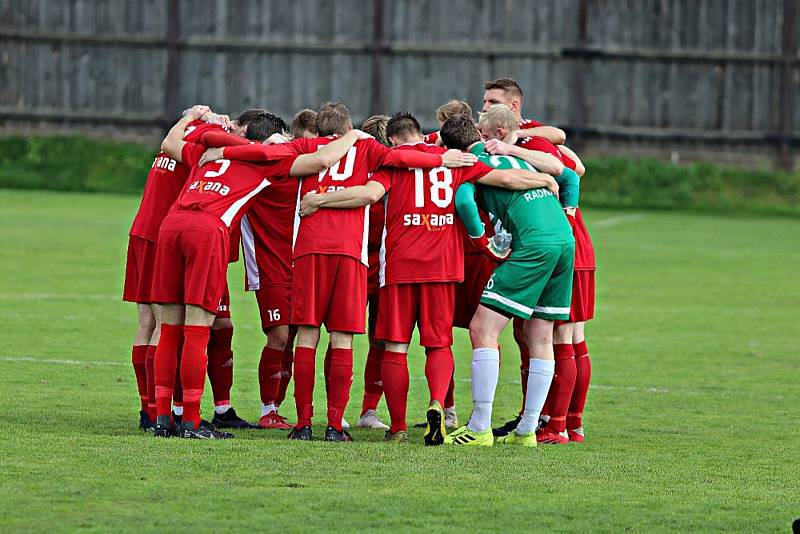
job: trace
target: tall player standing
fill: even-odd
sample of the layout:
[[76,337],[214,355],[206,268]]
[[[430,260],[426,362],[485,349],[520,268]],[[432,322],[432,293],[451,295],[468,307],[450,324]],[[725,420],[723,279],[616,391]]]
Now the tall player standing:
[[[446,433],[442,406],[453,373],[452,338],[455,286],[463,279],[462,246],[455,227],[453,197],[455,189],[462,183],[477,181],[501,187],[523,189],[555,183],[552,178],[543,174],[524,171],[498,171],[479,163],[473,167],[452,170],[443,167],[400,169],[385,168],[375,173],[367,184],[321,195],[310,193],[303,198],[300,215],[309,215],[321,207],[344,209],[361,207],[376,202],[386,194],[386,220],[381,255],[381,293],[375,338],[385,340],[386,346],[382,368],[382,378],[392,424],[385,437],[386,441],[407,442],[406,406],[409,385],[407,353],[415,323],[420,331],[420,342],[426,352],[425,372],[430,392],[425,445],[442,445]],[[442,154],[446,149],[424,143],[419,122],[408,113],[398,113],[388,121],[386,135],[397,150]],[[486,241],[480,247],[496,258]]]
[[[594,281],[595,263],[593,245],[587,231],[580,209],[578,207],[569,219],[576,242],[575,269],[570,320],[558,323],[554,336],[556,355],[556,377],[553,382],[552,400],[559,399],[562,406],[569,399],[571,415],[562,419],[560,412],[553,426],[540,432],[541,442],[561,444],[570,441],[583,442],[582,415],[591,374],[591,366],[585,339],[585,321],[593,317],[595,296]],[[558,159],[564,166],[566,175],[570,169],[581,177],[586,170],[576,153],[563,144],[565,137],[563,130],[522,117],[523,93],[517,82],[509,77],[486,82],[482,110],[487,111],[492,104],[504,104],[510,108],[519,124],[520,130],[508,136],[510,146],[498,141],[487,142],[486,148],[489,153],[512,155],[522,158],[541,169],[539,161],[543,154],[548,154]],[[514,319],[514,336],[520,348],[522,388],[524,410],[528,371],[527,364],[530,360],[521,319]],[[519,423],[521,415],[517,415],[495,431],[495,435],[505,435]],[[551,402],[548,402],[544,412],[550,411]],[[564,181],[573,178],[561,176]],[[543,416],[543,423],[547,420],[548,416]],[[565,433],[563,426],[570,427]]]
[[[179,347],[183,342],[180,374],[183,387],[184,413],[178,435],[189,438],[216,439],[231,435],[200,427],[200,404],[204,386],[207,357],[205,353],[212,324],[224,290],[229,252],[230,229],[236,227],[253,199],[270,185],[273,178],[283,178],[292,173],[304,174],[324,169],[344,154],[357,139],[356,133],[343,138],[315,153],[298,157],[296,152],[277,146],[268,148],[273,161],[258,165],[219,159],[195,167],[174,208],[167,216],[160,228],[152,295],[153,301],[161,305],[162,329],[155,359],[157,416],[156,436],[171,435],[170,407]],[[200,162],[206,146],[182,141],[184,130],[188,122],[184,119],[175,125],[163,143],[162,149],[178,161],[194,166]],[[283,122],[279,118],[272,116],[277,132]]]

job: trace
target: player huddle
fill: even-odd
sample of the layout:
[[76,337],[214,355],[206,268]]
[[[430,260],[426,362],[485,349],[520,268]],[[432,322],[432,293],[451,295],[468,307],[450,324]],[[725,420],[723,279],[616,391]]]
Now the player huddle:
[[[578,208],[581,161],[566,145],[562,130],[521,118],[522,90],[513,79],[487,81],[479,123],[466,103],[454,99],[437,110],[441,130],[424,136],[417,120],[409,113],[371,117],[356,131],[343,103],[323,103],[318,111],[299,111],[289,129],[282,119],[264,110],[247,110],[234,121],[196,105],[169,131],[150,171],[141,204],[130,232],[124,300],[138,303],[139,320],[132,356],[141,402],[140,427],[162,437],[214,439],[233,437],[224,428],[289,429],[288,439],[311,440],[317,353],[323,323],[330,334],[323,365],[327,404],[325,441],[351,441],[343,415],[350,398],[353,369],[353,335],[368,331],[370,346],[366,361],[360,427],[385,429],[385,442],[408,442],[406,408],[409,385],[407,353],[415,324],[426,356],[425,373],[430,393],[423,438],[427,445],[559,444],[584,440],[582,417],[591,370],[583,329],[594,308],[594,252]],[[258,368],[262,413],[256,426],[239,417],[231,405],[233,360],[227,265],[237,260],[240,241],[246,273],[245,290],[255,292],[266,340]],[[515,418],[492,430],[492,407],[500,366],[499,334],[512,321],[521,359],[522,409]],[[472,413],[467,425],[458,426],[454,402],[453,327],[469,328],[472,345]],[[207,373],[216,405],[211,422],[200,419],[200,407]],[[293,377],[297,423],[291,426],[279,411]],[[379,419],[376,407],[383,394],[389,411],[390,427]]]

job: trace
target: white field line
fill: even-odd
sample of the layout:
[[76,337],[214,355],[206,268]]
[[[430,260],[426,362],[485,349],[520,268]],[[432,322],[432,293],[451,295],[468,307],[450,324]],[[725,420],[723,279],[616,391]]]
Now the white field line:
[[643,219],[646,215],[637,213],[636,214],[624,215],[601,220],[593,223],[588,226],[590,228],[606,228],[629,222],[635,222]]
[[[86,367],[97,366],[130,367],[130,362],[120,361],[99,361],[77,360],[72,359],[36,358],[28,356],[0,356],[0,362],[17,363],[31,363],[55,365],[83,366]],[[596,384],[590,384],[590,388],[606,390],[613,390],[635,392],[641,392],[655,394],[668,394],[672,392],[669,388],[645,388],[630,386],[619,386]],[[235,367],[238,372],[257,373],[258,369]],[[511,380],[501,382],[507,384],[520,384],[520,380]],[[472,381],[468,378],[457,378],[456,381],[466,383]],[[410,378],[417,380],[426,380],[425,376],[411,376]],[[317,376],[322,379],[324,374],[318,372]]]

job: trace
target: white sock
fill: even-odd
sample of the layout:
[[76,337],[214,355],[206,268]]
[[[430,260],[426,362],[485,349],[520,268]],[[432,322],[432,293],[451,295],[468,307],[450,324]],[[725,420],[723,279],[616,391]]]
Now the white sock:
[[178,416],[182,416],[183,414],[183,406],[174,406],[173,404],[172,412],[173,410],[174,414]]
[[492,406],[499,375],[499,350],[487,348],[478,348],[473,350],[472,369],[472,385],[473,411],[468,424],[469,429],[476,432],[484,432],[491,427]]
[[531,358],[530,363],[525,404],[521,421],[517,427],[516,432],[521,435],[533,432],[536,428],[540,414],[548,394],[554,373],[555,364],[554,360],[546,360]]
[[269,403],[271,404],[262,404],[261,413],[261,417],[262,417],[273,411],[277,412],[277,406],[273,403]]
[[223,414],[227,412],[231,407],[231,405],[229,404],[221,404],[223,405],[219,405],[215,406],[215,410],[214,408],[216,414]]

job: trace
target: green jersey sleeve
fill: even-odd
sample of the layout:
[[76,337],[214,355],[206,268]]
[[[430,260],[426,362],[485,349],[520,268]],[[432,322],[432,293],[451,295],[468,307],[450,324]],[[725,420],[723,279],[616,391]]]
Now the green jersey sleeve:
[[573,170],[565,167],[563,173],[555,178],[559,186],[559,199],[563,207],[578,207],[580,184],[580,176]]

